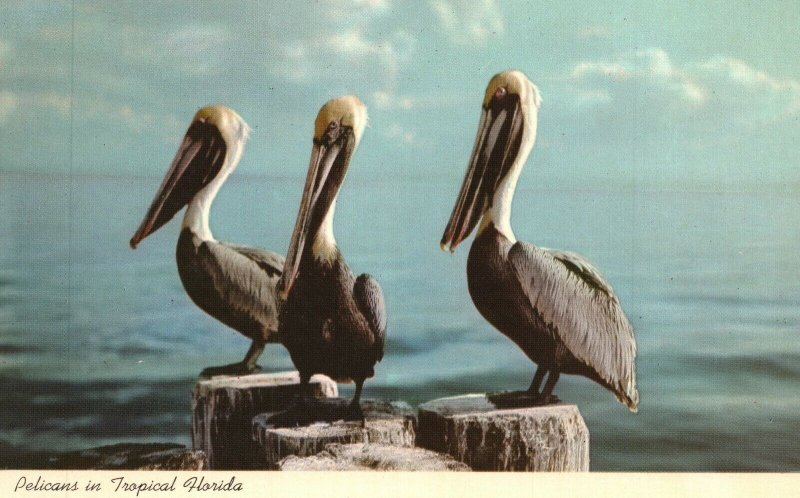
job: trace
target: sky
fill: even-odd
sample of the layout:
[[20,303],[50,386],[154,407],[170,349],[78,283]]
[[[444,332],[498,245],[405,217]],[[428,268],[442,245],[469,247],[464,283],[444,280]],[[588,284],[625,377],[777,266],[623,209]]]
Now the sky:
[[5,0],[0,6],[0,170],[50,174],[162,176],[197,108],[219,102],[236,109],[254,129],[238,173],[303,178],[309,159],[314,116],[324,101],[341,94],[357,94],[368,106],[371,121],[352,166],[366,179],[388,175],[451,178],[461,180],[474,139],[485,85],[493,74],[511,67],[524,71],[543,93],[537,142],[520,185],[534,188],[797,189],[800,184],[800,56],[800,2],[703,1],[699,2],[609,1],[571,3],[566,1],[504,2],[492,0],[323,0],[310,2],[228,1],[66,2]]

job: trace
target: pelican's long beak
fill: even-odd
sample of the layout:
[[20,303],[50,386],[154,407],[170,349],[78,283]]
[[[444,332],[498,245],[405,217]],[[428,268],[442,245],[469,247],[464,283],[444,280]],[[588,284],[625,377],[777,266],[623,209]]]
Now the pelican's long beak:
[[296,279],[303,254],[310,236],[313,240],[335,199],[349,164],[349,161],[356,144],[353,129],[345,128],[337,139],[329,143],[315,139],[298,215],[284,266],[284,271],[278,286],[278,296],[285,300]]
[[519,153],[523,137],[525,120],[519,96],[515,94],[509,94],[500,99],[491,100],[483,109],[475,143],[464,180],[452,213],[441,240],[440,246],[442,250],[447,250],[448,245],[451,253],[471,233],[486,210],[491,204],[493,195],[501,180],[510,170]]
[[173,216],[191,200],[193,196],[213,179],[219,172],[225,160],[227,146],[217,126],[207,123],[202,118],[192,123],[144,218],[136,232],[130,240],[130,245],[134,250],[140,241],[171,220]]

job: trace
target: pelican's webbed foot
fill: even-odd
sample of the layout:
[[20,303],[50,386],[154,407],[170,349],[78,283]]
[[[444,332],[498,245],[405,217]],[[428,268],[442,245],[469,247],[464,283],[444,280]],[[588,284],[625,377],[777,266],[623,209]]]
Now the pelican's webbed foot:
[[286,410],[276,413],[268,418],[268,424],[277,428],[286,427],[296,427],[309,425],[317,419],[316,415],[318,403],[316,398],[302,395],[298,395],[290,403]]
[[365,418],[359,403],[351,403],[343,404],[340,399],[327,400],[304,396],[297,396],[285,410],[269,417],[268,424],[274,427],[299,427],[321,422],[326,423],[333,423],[338,421],[351,422],[359,422],[361,426],[365,427]]
[[543,406],[547,405],[560,403],[562,401],[557,396],[552,394],[546,395],[542,394],[537,397],[534,406]]
[[487,399],[499,409],[520,408],[542,406],[559,403],[560,399],[554,395],[543,395],[538,393],[527,391],[509,391],[507,392],[495,393],[487,394]]
[[208,367],[202,370],[200,374],[201,377],[209,378],[217,376],[241,376],[259,373],[263,370],[259,365],[251,365],[244,362],[238,362],[220,366]]
[[365,427],[365,417],[361,407],[360,403],[356,402],[352,402],[347,404],[343,411],[341,419],[347,422],[360,422],[361,427]]

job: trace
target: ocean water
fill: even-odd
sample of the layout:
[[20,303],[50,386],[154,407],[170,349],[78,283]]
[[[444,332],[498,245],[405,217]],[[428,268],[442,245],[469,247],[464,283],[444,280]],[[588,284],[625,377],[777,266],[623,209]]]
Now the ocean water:
[[[562,399],[578,404],[591,432],[591,469],[619,471],[799,470],[800,460],[800,269],[798,265],[800,194],[724,192],[566,190],[520,189],[515,196],[513,223],[517,237],[540,245],[577,251],[594,261],[613,285],[636,331],[639,351],[637,366],[641,402],[639,414],[631,414],[607,392],[587,379],[563,375],[555,391]],[[249,341],[199,311],[184,294],[173,258],[180,222],[178,217],[132,251],[126,244],[145,212],[160,178],[0,175],[0,446],[18,451],[71,450],[120,442],[190,442],[190,391],[198,373],[203,367],[240,360]],[[461,178],[387,178],[379,181],[348,177],[340,195],[334,227],[341,250],[356,273],[369,272],[380,281],[387,301],[389,320],[387,351],[364,395],[403,399],[415,405],[438,396],[528,387],[535,366],[508,340],[481,319],[467,294],[465,268],[469,239],[454,255],[439,252],[438,244]],[[285,253],[301,193],[302,178],[234,177],[221,190],[212,212],[212,228],[218,239],[263,247]],[[259,363],[268,370],[290,370],[292,362],[280,345],[270,345]]]

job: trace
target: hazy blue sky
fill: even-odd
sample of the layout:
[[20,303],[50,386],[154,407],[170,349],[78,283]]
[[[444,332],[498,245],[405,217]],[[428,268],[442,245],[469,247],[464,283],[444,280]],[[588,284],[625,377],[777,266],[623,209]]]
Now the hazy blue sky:
[[493,73],[509,68],[520,68],[540,87],[544,102],[539,118],[539,137],[522,184],[547,187],[659,186],[790,187],[800,185],[800,57],[800,1],[750,2],[715,1],[675,3],[642,1],[554,2],[343,0],[308,2],[139,1],[135,2],[5,2],[0,7],[0,170],[162,176],[196,108],[209,103],[224,103],[236,109],[254,129],[239,172],[303,177],[307,166],[313,119],[322,102],[341,93],[357,94],[368,104],[371,120],[354,165],[364,177],[392,175],[461,177],[472,145],[485,84]]

